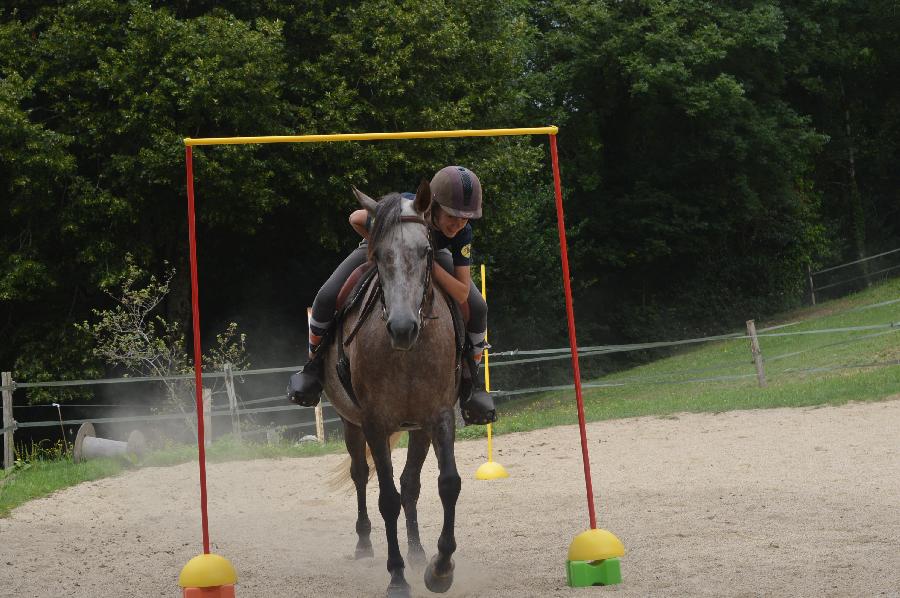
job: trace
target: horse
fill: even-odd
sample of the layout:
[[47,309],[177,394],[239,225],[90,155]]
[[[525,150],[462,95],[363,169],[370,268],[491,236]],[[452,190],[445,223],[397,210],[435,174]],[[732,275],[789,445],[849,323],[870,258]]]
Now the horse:
[[[346,447],[350,457],[350,476],[355,486],[358,506],[356,559],[374,556],[370,539],[371,525],[366,508],[366,487],[369,477],[367,445],[373,459],[379,485],[378,507],[385,524],[388,547],[387,569],[391,577],[386,594],[391,598],[409,596],[410,587],[404,576],[405,563],[399,547],[397,525],[401,507],[405,513],[409,562],[420,569],[426,559],[419,534],[416,509],[421,486],[420,472],[432,445],[439,465],[438,489],[444,513],[437,553],[425,569],[425,587],[434,592],[447,592],[453,581],[455,506],[462,486],[454,455],[456,401],[460,376],[458,347],[450,304],[432,282],[433,249],[429,228],[422,216],[431,201],[430,183],[422,181],[412,202],[393,192],[376,201],[354,187],[353,192],[360,205],[373,217],[367,254],[376,269],[381,292],[371,284],[363,301],[357,302],[336,326],[344,326],[326,349],[323,388],[343,422]],[[407,460],[400,478],[400,493],[394,484],[391,449],[400,431],[409,431]],[[373,311],[378,300],[382,308],[381,318],[366,317],[366,306]],[[343,384],[337,366],[343,357],[346,370]],[[344,342],[344,330],[350,330],[349,342]]]

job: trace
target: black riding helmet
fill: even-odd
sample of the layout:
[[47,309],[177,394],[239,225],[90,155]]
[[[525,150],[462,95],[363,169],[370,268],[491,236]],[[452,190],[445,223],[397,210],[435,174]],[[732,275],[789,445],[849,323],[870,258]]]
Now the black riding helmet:
[[482,191],[481,184],[477,176],[470,170],[461,166],[447,166],[436,173],[430,184],[433,201],[441,206],[443,210],[453,216],[469,219],[479,219],[482,215]]

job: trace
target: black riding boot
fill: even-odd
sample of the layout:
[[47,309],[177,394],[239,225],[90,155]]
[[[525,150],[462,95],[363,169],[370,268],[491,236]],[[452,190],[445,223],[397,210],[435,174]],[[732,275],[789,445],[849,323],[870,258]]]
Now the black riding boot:
[[315,407],[319,402],[321,393],[323,389],[323,366],[324,358],[318,357],[318,350],[304,366],[302,370],[292,375],[287,389],[288,397],[292,403],[307,407]]
[[462,374],[459,398],[462,415],[466,424],[486,425],[496,421],[496,413],[493,398],[483,388],[479,374],[480,364],[476,364],[471,355],[467,355]]

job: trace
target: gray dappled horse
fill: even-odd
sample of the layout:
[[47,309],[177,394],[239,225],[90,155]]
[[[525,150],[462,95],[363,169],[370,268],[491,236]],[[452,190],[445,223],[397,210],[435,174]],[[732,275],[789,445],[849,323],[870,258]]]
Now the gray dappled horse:
[[[353,397],[344,389],[335,368],[344,334],[337,334],[337,342],[331,342],[326,352],[324,390],[344,422],[346,446],[351,459],[350,474],[356,489],[358,506],[356,558],[373,556],[365,489],[370,474],[365,451],[368,443],[379,481],[379,510],[385,522],[388,550],[387,568],[391,576],[387,596],[409,596],[409,586],[404,577],[404,562],[398,543],[397,523],[402,505],[406,517],[409,561],[419,568],[426,561],[419,535],[416,506],[420,491],[420,473],[431,444],[434,448],[439,467],[438,488],[444,511],[443,527],[438,542],[438,551],[425,570],[425,584],[431,592],[446,592],[452,584],[454,564],[451,557],[456,548],[454,533],[455,508],[461,485],[454,457],[455,413],[459,375],[454,325],[447,300],[433,288],[431,273],[433,258],[429,230],[422,216],[432,198],[429,184],[423,181],[413,202],[393,192],[377,202],[354,188],[359,203],[375,218],[370,229],[369,256],[376,266],[383,291],[382,317],[366,317],[353,338],[343,349],[348,359]],[[391,456],[391,434],[409,429],[408,453],[398,492],[394,483]],[[338,325],[353,331],[374,285]]]

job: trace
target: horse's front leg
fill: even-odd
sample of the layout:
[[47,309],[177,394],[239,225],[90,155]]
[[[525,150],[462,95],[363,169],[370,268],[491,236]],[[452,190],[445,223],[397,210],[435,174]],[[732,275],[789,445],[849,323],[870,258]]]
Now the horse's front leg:
[[405,514],[407,531],[408,545],[407,559],[418,571],[425,563],[426,558],[424,549],[421,543],[417,518],[417,504],[421,487],[420,477],[423,464],[427,456],[430,446],[430,438],[426,431],[418,430],[409,432],[409,440],[406,464],[400,478],[402,506]]
[[404,561],[400,553],[397,530],[397,524],[401,508],[401,497],[394,483],[390,450],[389,435],[386,431],[375,426],[364,424],[363,430],[373,458],[379,482],[379,509],[384,521],[388,547],[387,568],[391,576],[387,592],[388,598],[408,598],[410,594],[410,587],[404,576]]
[[369,474],[369,469],[366,457],[366,441],[361,428],[344,420],[345,442],[351,461],[350,474],[356,490],[358,510],[356,529],[358,536],[358,541],[355,551],[355,559],[373,557],[374,553],[370,539],[371,525],[367,512],[366,497],[366,490]]
[[456,548],[454,533],[456,503],[461,489],[461,480],[456,467],[454,451],[455,429],[455,418],[453,410],[448,408],[441,415],[431,432],[439,467],[438,488],[444,511],[444,522],[438,542],[438,552],[425,570],[425,585],[432,592],[445,592],[452,586],[454,565],[452,555]]

